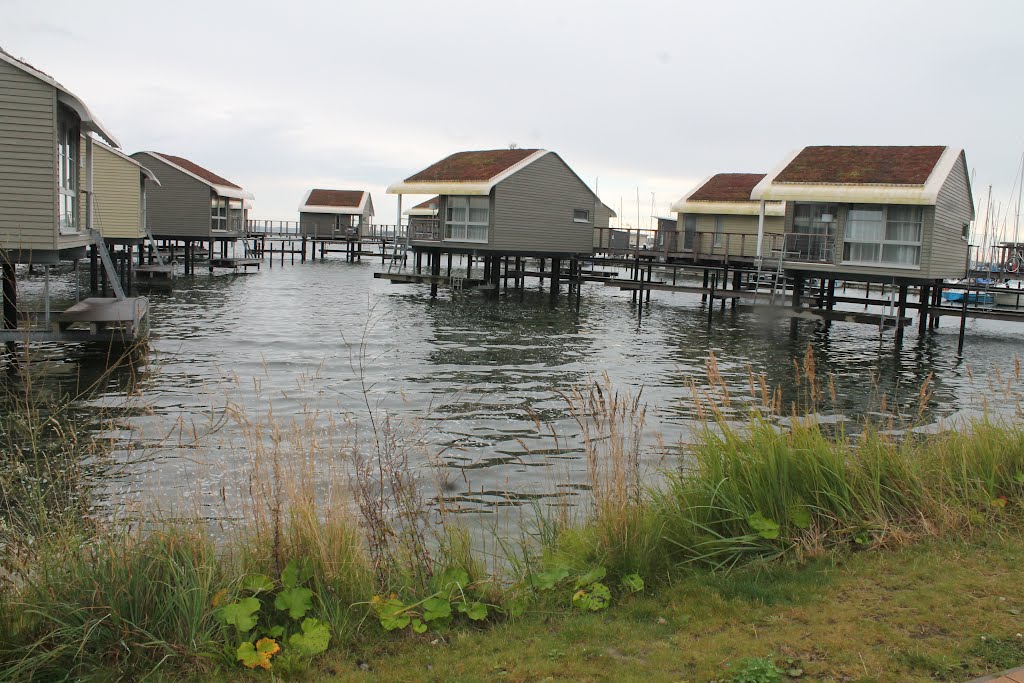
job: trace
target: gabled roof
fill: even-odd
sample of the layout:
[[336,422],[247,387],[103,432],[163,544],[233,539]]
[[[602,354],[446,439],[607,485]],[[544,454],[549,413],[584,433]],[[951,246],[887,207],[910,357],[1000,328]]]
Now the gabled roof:
[[0,48],[0,60],[13,66],[55,88],[58,92],[57,99],[77,113],[81,121],[81,126],[84,131],[98,134],[115,147],[120,147],[120,144],[108,129],[104,127],[88,108],[84,102],[49,75],[21,60]]
[[436,196],[410,208],[403,212],[404,215],[415,216],[437,216],[439,209],[440,197]]
[[532,149],[502,149],[459,152],[451,155],[396,184],[391,185],[386,191],[390,194],[441,194],[486,195],[498,183],[547,154],[548,150]]
[[945,146],[810,146],[801,150],[775,178],[775,182],[786,183],[877,184],[906,185],[924,185],[944,150]]
[[185,158],[169,154],[147,151],[141,153],[149,155],[204,183],[216,191],[220,196],[250,200],[254,199],[253,195],[239,186]]
[[93,138],[93,144],[114,155],[138,167],[143,175],[150,181],[154,183],[158,186],[162,186],[157,177],[137,160],[121,151],[103,143]]
[[[759,201],[751,200],[751,192],[758,182],[764,179],[765,174],[755,173],[719,173],[705,179],[697,185],[686,195],[672,205],[671,210],[680,213],[747,215],[759,215],[760,210]],[[785,212],[784,204],[777,201],[766,202],[765,215],[774,216],[783,216]]]
[[370,196],[368,192],[361,190],[346,190],[310,189],[306,194],[299,208],[299,212],[359,215],[365,212]]
[[756,185],[751,194],[754,199],[772,199],[812,201],[883,203],[934,205],[942,185],[963,153],[962,149],[942,146],[811,146],[798,150],[787,157],[783,163]]

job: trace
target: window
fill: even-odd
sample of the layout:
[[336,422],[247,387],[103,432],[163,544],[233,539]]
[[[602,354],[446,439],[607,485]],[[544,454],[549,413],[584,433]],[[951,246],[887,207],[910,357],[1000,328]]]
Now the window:
[[227,231],[227,200],[218,196],[213,196],[211,203],[211,229],[214,231]]
[[573,221],[575,222],[590,223],[590,211],[583,209],[573,209]]
[[444,240],[487,243],[488,239],[489,211],[489,196],[448,196]]
[[722,216],[715,216],[715,229],[714,234],[713,247],[721,247],[723,243],[724,227],[724,221]]
[[686,215],[684,218],[684,249],[692,249],[695,235],[696,233],[696,216],[692,215]]
[[923,210],[920,206],[902,205],[872,205],[854,204],[848,209],[843,257],[846,262],[903,267],[917,267],[920,261]]
[[63,115],[63,111],[58,124],[57,152],[58,187],[59,195],[58,209],[59,213],[59,233],[66,234],[78,232],[78,191],[79,171],[78,158],[80,134],[77,126],[71,116]]

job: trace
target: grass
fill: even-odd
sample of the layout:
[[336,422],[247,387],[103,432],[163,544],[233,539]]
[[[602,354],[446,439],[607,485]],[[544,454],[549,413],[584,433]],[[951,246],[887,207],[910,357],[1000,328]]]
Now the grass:
[[[246,576],[264,575],[283,591],[285,568],[298,560],[310,569],[308,615],[330,625],[332,650],[317,660],[276,659],[275,676],[393,680],[569,679],[746,680],[775,676],[774,668],[811,680],[957,680],[1024,661],[1019,630],[1018,579],[1024,554],[1024,428],[1018,423],[979,420],[940,434],[891,431],[887,423],[866,424],[858,434],[824,427],[813,418],[828,392],[818,387],[810,354],[796,373],[803,404],[780,416],[781,400],[751,376],[751,395],[762,397],[745,420],[710,357],[707,393],[692,391],[707,419],[694,444],[681,448],[678,466],[654,484],[640,476],[645,410],[639,396],[616,391],[606,379],[564,396],[587,454],[590,502],[576,519],[559,510],[539,518],[540,540],[502,539],[508,561],[486,572],[464,529],[430,503],[414,465],[425,442],[389,415],[375,415],[371,436],[309,404],[293,418],[280,419],[268,400],[256,414],[234,405],[225,412],[252,464],[243,523],[212,541],[204,519],[98,522],[90,518],[87,478],[76,463],[102,453],[103,443],[84,435],[64,439],[75,426],[25,401],[25,420],[9,419],[3,436],[29,469],[8,458],[0,464],[0,541],[0,681],[93,677],[130,680],[147,677],[234,679],[243,674],[233,656],[240,643],[270,636],[269,622],[245,633],[221,619],[220,605],[245,598]],[[392,599],[436,620],[422,636],[407,622],[386,633],[382,606]],[[453,569],[465,575],[439,599],[437,579]],[[621,582],[638,573],[647,587],[634,595]],[[486,619],[472,620],[467,608],[487,604]],[[612,606],[572,598],[599,596],[605,590]],[[461,602],[467,616],[443,613]]]
[[971,541],[935,539],[893,550],[855,553],[836,560],[824,559],[802,564],[758,564],[725,574],[696,571],[680,576],[651,593],[629,598],[605,613],[588,615],[553,609],[486,629],[376,641],[328,657],[317,668],[322,680],[356,681],[595,680],[650,681],[728,681],[742,659],[763,657],[809,681],[959,681],[1024,663],[1024,641],[1016,635],[1021,629],[1018,611],[1024,607],[1019,588],[1020,565],[1024,562],[1024,542],[1016,532],[1005,536],[982,536]]

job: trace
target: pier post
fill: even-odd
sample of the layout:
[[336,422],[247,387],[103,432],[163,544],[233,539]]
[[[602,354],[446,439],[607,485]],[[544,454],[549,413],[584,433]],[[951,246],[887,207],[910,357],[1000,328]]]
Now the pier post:
[[905,318],[909,286],[904,283],[899,286],[898,297],[898,314],[896,322],[895,341],[896,347],[902,344],[904,333],[904,327],[902,323],[904,316]]
[[[734,269],[733,276],[733,284],[732,288],[737,295],[741,287],[742,272],[738,269]],[[738,302],[738,296],[735,296],[731,299],[731,308],[736,309]]]
[[452,266],[453,256],[452,252],[447,252],[447,275],[450,279],[452,272]]
[[[653,261],[648,259],[647,274],[647,282],[650,284],[652,281],[652,271]],[[649,286],[646,293],[646,301],[650,302],[651,290]]]
[[[940,306],[942,301],[942,280],[937,281],[933,289],[932,300],[932,305],[936,307]],[[930,325],[931,329],[938,329],[940,322],[940,315],[931,315]]]
[[90,275],[90,294],[96,294],[99,289],[98,258],[97,247],[94,244],[89,247]]
[[[802,274],[795,274],[793,277],[793,282],[792,305],[795,310],[802,308],[802,301],[804,289],[804,279]],[[795,336],[798,328],[798,318],[792,317],[790,323],[790,329],[791,335]]]
[[467,282],[471,279],[473,262],[473,257],[471,253],[466,255],[467,264],[466,269],[466,280]]
[[[722,278],[722,289],[727,289],[729,280],[729,265],[727,260],[723,265]],[[722,311],[724,311],[726,306],[726,299],[722,297],[720,306]],[[727,247],[728,245],[728,239],[727,241]]]
[[928,328],[930,286],[922,283],[919,287],[919,305],[918,328],[918,337],[923,336]]
[[543,257],[539,259],[539,273],[540,271],[539,283],[543,289],[544,279],[545,257],[544,259]]
[[830,329],[832,320],[831,317],[831,313],[834,309],[835,297],[835,279],[831,277],[828,281],[826,298],[825,303],[826,310],[828,311],[829,315],[826,319],[825,324],[825,330]]
[[302,253],[301,254],[301,263],[305,263],[307,256],[307,238],[304,234],[302,237],[301,244]]
[[430,252],[431,275],[435,277],[431,282],[430,295],[432,299],[436,299],[438,291],[438,284],[437,279],[440,275],[441,259],[441,254],[439,250]]
[[[717,277],[717,273],[710,276],[710,288],[707,294],[702,297],[706,301],[710,296],[710,301],[707,306],[708,319],[707,320],[708,327],[710,330],[712,323],[712,319],[714,308],[714,296]],[[705,268],[705,282],[706,286],[709,281],[708,272]]]
[[17,296],[17,288],[15,267],[14,264],[5,262],[2,267],[3,282],[2,284],[3,306],[3,325],[4,329],[16,329],[18,325]]
[[559,290],[560,272],[561,263],[560,259],[552,258],[551,260],[552,274],[550,286],[550,292],[552,299],[556,298]]
[[[709,283],[709,271],[705,268],[703,271],[703,280],[702,285],[703,289],[707,290]],[[701,299],[702,304],[707,303],[708,299],[707,293],[703,293]]]

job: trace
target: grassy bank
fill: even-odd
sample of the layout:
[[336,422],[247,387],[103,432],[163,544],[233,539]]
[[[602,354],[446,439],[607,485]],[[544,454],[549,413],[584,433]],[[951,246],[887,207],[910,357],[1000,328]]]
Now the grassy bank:
[[[0,680],[169,677],[267,676],[402,679],[579,678],[768,681],[790,677],[844,680],[948,680],[1023,661],[1014,571],[1021,561],[1024,494],[1024,431],[1017,423],[978,421],[938,434],[889,432],[886,419],[850,434],[806,417],[821,396],[810,357],[797,374],[809,403],[781,420],[779,400],[763,388],[760,408],[739,416],[717,380],[711,357],[708,394],[693,390],[708,426],[656,484],[640,479],[645,411],[641,400],[600,382],[565,396],[587,454],[590,500],[580,515],[539,508],[535,526],[518,537],[495,539],[500,561],[486,562],[458,521],[428,501],[417,462],[422,443],[390,416],[377,416],[372,434],[362,436],[307,409],[300,420],[279,421],[269,409],[257,419],[238,408],[228,409],[254,462],[246,520],[213,543],[204,520],[90,522],[87,487],[74,464],[98,459],[104,444],[74,433],[56,411],[27,410],[25,419],[4,422],[5,455],[0,478]],[[324,463],[346,465],[351,477],[323,478]]]

